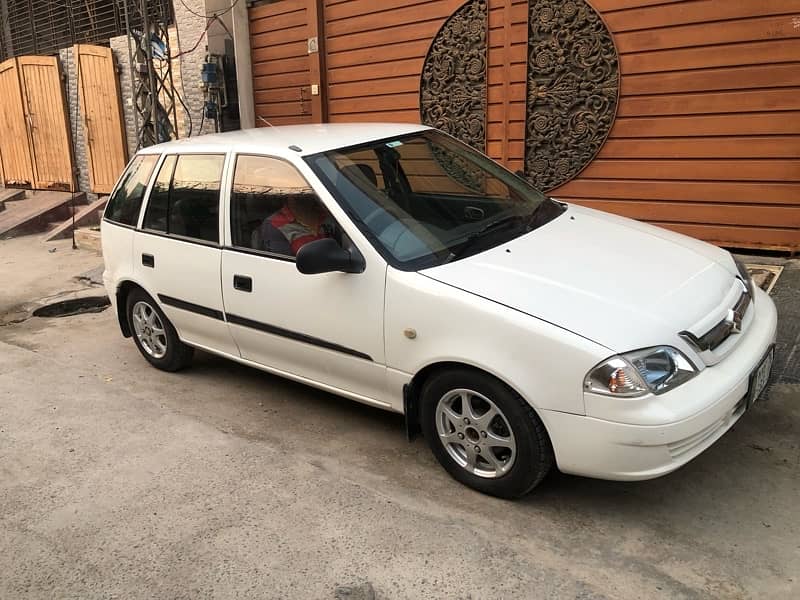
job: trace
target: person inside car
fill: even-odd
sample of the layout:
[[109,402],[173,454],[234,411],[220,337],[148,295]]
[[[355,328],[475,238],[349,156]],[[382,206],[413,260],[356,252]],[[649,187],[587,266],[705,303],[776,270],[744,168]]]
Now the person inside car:
[[269,216],[263,223],[260,229],[263,250],[279,254],[295,256],[301,247],[310,242],[332,236],[332,226],[327,212],[319,202],[314,195],[292,195],[282,209]]

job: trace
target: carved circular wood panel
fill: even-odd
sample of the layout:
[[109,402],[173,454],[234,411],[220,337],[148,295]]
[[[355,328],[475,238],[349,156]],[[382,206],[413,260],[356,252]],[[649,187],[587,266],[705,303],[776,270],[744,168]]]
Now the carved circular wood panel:
[[[619,85],[619,59],[611,34],[598,14],[585,0],[529,0],[529,12],[524,171],[527,179],[539,189],[550,190],[572,179],[591,162],[605,142],[616,116]],[[422,122],[439,128],[482,151],[486,150],[488,19],[487,0],[469,0],[446,21],[432,42],[422,71],[420,101]]]
[[420,101],[422,122],[442,130],[482,151],[485,151],[486,127],[487,80],[487,25],[488,9],[486,0],[470,0],[455,12],[444,24],[434,39],[425,61],[421,78],[421,97]]
[[619,85],[619,60],[612,36],[595,10],[585,0],[532,0],[529,4],[529,29],[525,161],[525,175],[538,189],[551,190],[572,179],[592,161],[606,140],[616,116]]

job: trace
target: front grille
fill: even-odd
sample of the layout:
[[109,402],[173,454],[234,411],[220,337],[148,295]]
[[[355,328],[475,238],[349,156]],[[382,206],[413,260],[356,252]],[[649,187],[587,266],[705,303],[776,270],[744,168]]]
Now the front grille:
[[703,335],[699,337],[688,331],[684,331],[679,334],[681,336],[701,352],[708,351],[712,351],[726,341],[731,334],[741,332],[742,322],[749,306],[751,302],[751,297],[749,291],[745,290],[741,295],[737,302],[728,312],[725,318],[715,325]]

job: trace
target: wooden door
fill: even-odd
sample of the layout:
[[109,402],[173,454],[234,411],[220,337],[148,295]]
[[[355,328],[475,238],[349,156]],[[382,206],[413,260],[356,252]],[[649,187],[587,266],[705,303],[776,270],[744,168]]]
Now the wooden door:
[[9,59],[0,64],[0,175],[4,185],[12,187],[31,187],[33,182],[33,166],[23,107],[17,64],[15,59]]
[[[312,101],[312,77],[309,44],[310,31],[309,22],[308,0],[282,0],[249,9],[251,49],[256,126],[313,123],[314,119]],[[320,94],[320,86],[315,90]]]
[[124,140],[123,125],[118,84],[114,66],[111,48],[79,44],[74,47],[73,56],[77,58],[78,84],[87,151],[91,191],[98,193],[110,193],[113,186],[126,164],[127,150]]
[[33,187],[37,189],[46,189],[70,191],[74,189],[73,162],[69,131],[69,124],[60,70],[57,56],[24,56],[16,58],[22,93],[22,104],[27,122],[33,157]]

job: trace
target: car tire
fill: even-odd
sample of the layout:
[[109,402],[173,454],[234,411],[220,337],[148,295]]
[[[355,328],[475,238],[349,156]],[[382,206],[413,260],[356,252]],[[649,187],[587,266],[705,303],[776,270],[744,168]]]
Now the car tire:
[[137,347],[146,360],[152,365],[161,370],[172,372],[177,371],[190,365],[193,357],[194,349],[180,340],[174,327],[157,304],[146,292],[137,288],[127,296],[126,313],[131,333]]
[[528,493],[542,481],[554,464],[553,449],[543,424],[531,406],[505,384],[490,376],[475,370],[465,368],[442,371],[431,376],[425,383],[421,392],[421,428],[435,457],[454,479],[480,492],[506,499],[516,499]]

